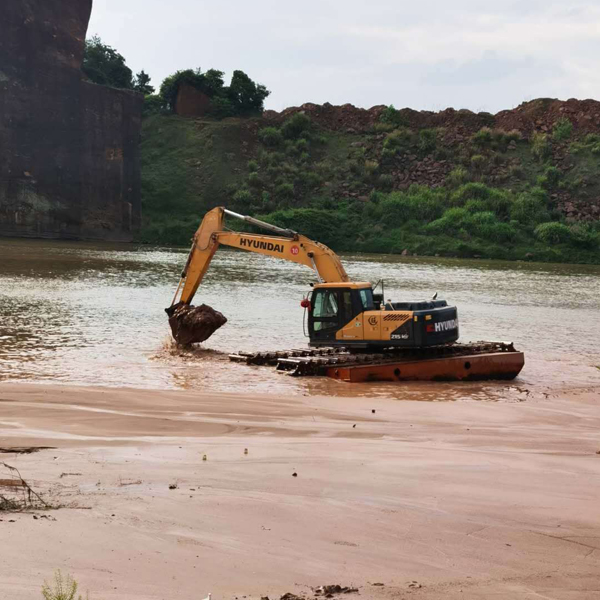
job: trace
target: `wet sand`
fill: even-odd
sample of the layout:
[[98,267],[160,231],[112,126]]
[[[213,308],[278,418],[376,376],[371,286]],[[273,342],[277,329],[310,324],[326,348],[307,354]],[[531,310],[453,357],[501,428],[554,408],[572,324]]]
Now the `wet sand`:
[[358,586],[361,598],[459,599],[598,599],[600,591],[600,387],[509,403],[425,403],[361,398],[277,397],[189,392],[123,390],[1,384],[0,389],[0,447],[56,446],[32,455],[1,454],[0,459],[14,465],[34,487],[67,507],[48,513],[56,520],[34,519],[32,514],[0,515],[0,598],[27,600],[40,597],[40,585],[58,568],[73,574],[93,600],[200,600],[212,592],[213,599],[279,597],[287,591],[313,598],[310,587],[335,583]]

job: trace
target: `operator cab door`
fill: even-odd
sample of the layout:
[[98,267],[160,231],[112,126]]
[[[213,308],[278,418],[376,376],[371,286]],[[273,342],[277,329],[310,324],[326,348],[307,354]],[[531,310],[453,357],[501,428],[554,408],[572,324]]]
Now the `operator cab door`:
[[309,333],[311,342],[324,342],[329,341],[334,342],[336,339],[336,333],[354,317],[350,290],[338,289],[329,289],[325,288],[314,290],[311,300],[312,308],[309,314]]

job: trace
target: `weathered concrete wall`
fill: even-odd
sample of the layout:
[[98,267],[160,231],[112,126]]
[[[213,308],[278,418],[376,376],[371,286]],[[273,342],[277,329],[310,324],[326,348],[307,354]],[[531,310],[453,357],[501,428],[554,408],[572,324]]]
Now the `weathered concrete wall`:
[[86,239],[130,240],[141,221],[139,146],[142,100],[138,94],[95,85],[83,80],[81,66],[85,38],[93,0],[3,0],[0,21],[0,235]]
[[180,116],[187,117],[200,117],[205,116],[208,111],[211,107],[211,100],[209,96],[187,84],[181,84],[179,88],[175,106],[175,113]]

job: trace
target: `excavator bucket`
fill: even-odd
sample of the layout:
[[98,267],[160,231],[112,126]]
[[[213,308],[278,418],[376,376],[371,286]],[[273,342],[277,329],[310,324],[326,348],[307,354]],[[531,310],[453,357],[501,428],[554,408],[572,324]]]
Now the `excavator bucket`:
[[171,328],[173,337],[178,344],[187,345],[204,342],[209,338],[221,327],[227,322],[227,318],[223,314],[204,304],[198,307],[185,304],[178,304],[166,310],[169,317],[169,324]]

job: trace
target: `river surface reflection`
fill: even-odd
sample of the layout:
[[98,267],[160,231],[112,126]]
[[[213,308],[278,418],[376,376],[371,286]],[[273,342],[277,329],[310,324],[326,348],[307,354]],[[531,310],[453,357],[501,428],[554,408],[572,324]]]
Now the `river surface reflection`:
[[267,369],[230,364],[226,354],[240,350],[268,350],[304,346],[302,298],[314,276],[304,267],[251,254],[226,250],[218,253],[195,301],[209,304],[226,315],[230,322],[201,348],[191,352],[182,352],[172,344],[164,308],[169,305],[188,251],[179,249],[25,240],[0,240],[0,380],[107,386],[269,393],[391,397],[400,399],[435,400],[478,399],[519,401],[530,395],[600,384],[600,267],[410,258],[375,255],[343,255],[347,271],[354,280],[386,280],[386,297],[401,300],[428,298],[435,292],[459,308],[462,340],[510,340],[526,352],[526,367],[519,379],[511,383],[441,383],[363,384],[351,386],[323,378],[295,379]]

